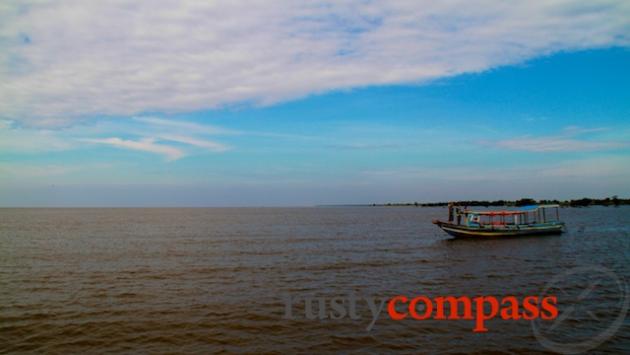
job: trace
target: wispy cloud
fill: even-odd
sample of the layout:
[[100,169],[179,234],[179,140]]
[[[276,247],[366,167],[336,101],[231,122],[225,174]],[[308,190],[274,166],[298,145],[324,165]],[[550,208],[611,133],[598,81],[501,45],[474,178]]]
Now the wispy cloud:
[[492,144],[496,147],[511,150],[516,150],[534,152],[574,152],[593,151],[606,150],[630,147],[630,142],[614,142],[592,141],[573,139],[569,139],[558,137],[544,137],[540,138],[517,138],[499,141]]
[[605,127],[586,128],[578,126],[573,125],[564,127],[562,131],[563,135],[568,136],[575,136],[585,134],[601,132],[604,132],[609,130],[609,128]]
[[182,143],[206,149],[215,152],[223,152],[229,150],[228,146],[217,142],[185,136],[177,135],[170,135],[161,135],[159,138],[163,140]]
[[179,120],[171,120],[157,117],[137,116],[132,118],[139,122],[145,123],[150,125],[164,127],[170,129],[174,129],[178,131],[182,131],[188,133],[202,134],[219,135],[228,135],[241,134],[242,132],[206,124],[200,124],[192,122]]
[[604,178],[619,178],[626,179],[630,178],[630,157],[609,155],[593,158],[572,159],[551,163],[528,164],[517,166],[504,167],[488,166],[474,166],[406,168],[383,170],[370,170],[361,172],[366,181],[387,181],[391,183],[403,181],[421,183],[440,181],[449,181],[460,182],[466,185],[470,183],[500,181],[509,182],[542,180],[551,183],[557,183],[566,178],[587,178],[591,179]]
[[562,130],[561,134],[553,136],[534,137],[528,136],[514,138],[496,141],[479,141],[481,145],[510,150],[545,153],[546,152],[576,152],[597,151],[617,149],[630,148],[630,140],[621,140],[585,139],[583,136],[595,133],[608,131],[609,129],[604,127],[592,128],[587,128],[576,126],[567,126]]
[[37,153],[72,149],[74,145],[64,138],[59,136],[57,131],[42,129],[30,129],[15,126],[13,122],[6,120],[0,120],[0,152],[31,153]]
[[0,63],[14,63],[0,69],[0,115],[34,124],[58,124],[91,115],[129,116],[143,112],[184,112],[244,103],[264,105],[336,89],[399,83],[417,83],[457,74],[482,71],[559,51],[629,45],[630,1],[612,0],[595,6],[580,0],[503,2],[475,1],[362,1],[334,2],[256,1],[252,2],[175,0],[157,1],[120,0],[115,2],[81,1],[7,1],[0,8]]
[[180,132],[184,134],[221,135],[241,135],[273,138],[296,139],[305,140],[312,139],[315,137],[301,135],[277,133],[273,132],[255,131],[246,131],[230,129],[208,124],[203,124],[187,121],[147,116],[134,116],[133,119],[138,122],[144,123],[160,130],[167,129],[171,132]]
[[[193,152],[184,146],[195,147],[197,153],[205,151],[218,153],[230,150],[231,146],[203,137],[212,134],[236,134],[231,130],[184,121],[172,121],[151,117],[143,117],[136,120],[142,123],[142,127],[127,124],[118,120],[102,120],[96,125],[78,125],[65,129],[46,129],[34,127],[21,127],[8,120],[0,120],[0,151],[21,154],[36,154],[45,152],[78,149],[85,143],[108,145],[114,147],[148,152],[163,155],[170,161],[179,159]],[[136,138],[126,139],[115,137],[122,134]],[[167,143],[177,143],[177,147]],[[106,139],[102,136],[111,136]]]
[[403,147],[403,144],[389,143],[345,143],[343,144],[338,144],[328,145],[330,148],[348,150],[373,150],[394,149],[398,149]]
[[599,182],[612,179],[621,178],[626,180],[630,179],[630,157],[624,156],[602,156],[604,157],[589,158],[574,160],[564,161],[553,166],[548,166],[539,173],[546,177],[573,178],[577,177],[584,178],[591,178],[606,179]]
[[115,147],[128,149],[149,152],[159,154],[165,156],[167,160],[171,161],[181,158],[185,155],[183,151],[175,147],[155,143],[155,139],[151,138],[148,138],[137,141],[131,140],[127,140],[116,137],[110,137],[112,138],[94,139],[83,139],[80,141],[91,143],[110,145]]

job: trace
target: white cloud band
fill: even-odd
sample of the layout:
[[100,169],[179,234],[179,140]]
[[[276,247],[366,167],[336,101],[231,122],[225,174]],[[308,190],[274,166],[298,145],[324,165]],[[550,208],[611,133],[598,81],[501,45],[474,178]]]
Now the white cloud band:
[[507,2],[487,1],[389,1],[385,2],[267,1],[236,2],[232,1],[87,1],[65,0],[61,1],[4,2],[0,7],[0,116],[33,124],[60,124],[85,115],[131,115],[144,112],[181,112],[246,102],[267,104],[329,90],[379,84],[419,82],[460,73],[480,71],[557,51],[629,45],[630,1],[613,0],[594,3],[568,0]]

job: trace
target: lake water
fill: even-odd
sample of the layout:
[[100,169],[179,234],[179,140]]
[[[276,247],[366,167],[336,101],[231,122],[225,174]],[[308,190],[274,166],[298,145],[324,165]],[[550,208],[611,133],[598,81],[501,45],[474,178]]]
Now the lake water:
[[[27,352],[66,353],[140,352],[185,352],[368,353],[489,352],[512,353],[573,350],[630,353],[630,317],[626,317],[630,268],[630,207],[561,208],[561,216],[569,230],[563,235],[500,240],[453,240],[431,223],[432,218],[446,218],[446,208],[380,207],[337,207],[327,208],[90,209],[0,209],[0,353]],[[554,324],[496,320],[487,321],[488,333],[472,333],[473,321],[462,320],[392,321],[384,311],[368,331],[371,315],[361,297],[469,295],[524,296],[555,293],[562,319]],[[305,297],[342,298],[357,296],[360,319],[308,319],[299,300]],[[285,315],[287,296],[296,301],[290,319]]]

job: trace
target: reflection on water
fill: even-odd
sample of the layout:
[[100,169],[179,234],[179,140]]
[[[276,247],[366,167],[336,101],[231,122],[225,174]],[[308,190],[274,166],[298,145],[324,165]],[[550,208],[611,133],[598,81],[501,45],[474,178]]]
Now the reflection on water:
[[[477,241],[453,240],[429,222],[434,218],[443,217],[447,210],[439,208],[343,208],[195,209],[0,209],[0,352],[91,352],[122,351],[161,352],[243,351],[312,352],[371,352],[492,351],[523,352],[544,351],[528,322],[489,320],[490,333],[472,334],[469,321],[392,321],[383,316],[368,333],[369,316],[361,319],[319,320],[283,319],[283,296],[289,294],[296,297],[357,295],[383,297],[398,295],[535,295],[541,293],[554,276],[578,266],[595,265],[609,269],[625,283],[630,272],[630,207],[560,210],[569,232],[564,235]],[[552,331],[566,342],[590,337],[593,330],[617,315],[598,311],[599,319],[583,318],[577,327],[569,320]],[[590,282],[588,271],[568,276],[558,294],[560,311],[574,300],[574,295]],[[610,310],[618,305],[620,295],[613,280],[601,280],[589,302]],[[597,350],[630,353],[630,325],[627,318],[613,337],[599,346]]]

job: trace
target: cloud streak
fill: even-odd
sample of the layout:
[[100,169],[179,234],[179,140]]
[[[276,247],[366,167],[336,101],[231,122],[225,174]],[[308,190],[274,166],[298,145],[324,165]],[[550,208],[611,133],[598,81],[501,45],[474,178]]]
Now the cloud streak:
[[553,136],[533,137],[527,136],[495,141],[484,141],[478,142],[484,146],[489,146],[502,149],[539,153],[556,152],[579,152],[598,151],[619,149],[630,148],[630,141],[584,139],[582,136],[606,131],[609,129],[604,127],[592,128],[585,128],[577,126],[566,126],[560,135]]
[[184,152],[177,148],[171,146],[155,143],[155,140],[151,138],[143,139],[138,141],[121,139],[117,137],[110,137],[112,138],[94,139],[82,139],[83,142],[108,145],[120,148],[142,151],[163,155],[169,161],[180,159],[184,156]]
[[590,141],[566,138],[558,137],[543,137],[541,138],[517,138],[495,142],[493,146],[504,149],[543,153],[546,152],[574,152],[595,151],[617,149],[626,148],[630,147],[630,142],[618,142]]
[[162,135],[159,139],[163,140],[181,143],[202,148],[215,152],[224,152],[230,149],[229,147],[223,144],[209,140],[199,139],[191,137],[178,135]]
[[[238,134],[230,130],[219,127],[198,124],[193,122],[181,121],[173,121],[157,118],[138,118],[137,121],[142,123],[142,127],[118,120],[102,120],[96,125],[77,125],[64,129],[51,130],[33,127],[18,126],[14,122],[6,120],[0,120],[0,152],[22,154],[39,154],[54,151],[66,151],[81,148],[85,143],[106,145],[112,147],[143,151],[162,155],[170,161],[179,159],[193,152],[194,149],[184,149],[195,147],[197,153],[204,151],[218,153],[229,151],[231,146],[205,138],[211,134]],[[117,136],[122,134],[137,138],[131,139],[124,139]],[[102,136],[111,136],[106,139]]]
[[85,116],[96,115],[124,116],[147,112],[184,112],[242,104],[266,105],[325,91],[373,85],[423,82],[437,78],[484,70],[559,51],[629,45],[630,2],[611,0],[594,5],[588,2],[564,0],[528,2],[464,1],[425,2],[403,1],[295,2],[291,1],[215,2],[179,1],[174,0],[97,2],[66,0],[53,2],[39,1],[7,1],[0,9],[0,107],[1,116],[35,125],[68,123]]
[[135,116],[133,120],[154,126],[185,132],[190,132],[198,134],[228,135],[235,135],[242,134],[242,132],[237,131],[205,124],[198,124],[193,122],[164,119],[164,118],[140,116]]

